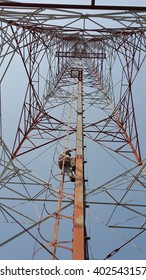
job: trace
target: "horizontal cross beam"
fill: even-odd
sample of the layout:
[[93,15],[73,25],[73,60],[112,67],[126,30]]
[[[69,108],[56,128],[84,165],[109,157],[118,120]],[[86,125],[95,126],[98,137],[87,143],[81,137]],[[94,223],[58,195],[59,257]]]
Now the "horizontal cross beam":
[[56,56],[58,57],[62,57],[77,58],[93,58],[106,59],[106,54],[104,53],[84,52],[56,52]]
[[139,11],[143,12],[146,11],[146,6],[119,6],[113,5],[115,6],[107,5],[97,5],[96,6],[95,1],[91,1],[91,4],[87,5],[71,4],[59,4],[61,3],[56,4],[38,3],[31,3],[9,2],[4,1],[0,3],[0,7],[12,7],[19,8],[37,8],[54,9],[54,8],[58,9],[62,8],[63,9],[87,9],[106,10],[112,10],[110,11],[120,10]]

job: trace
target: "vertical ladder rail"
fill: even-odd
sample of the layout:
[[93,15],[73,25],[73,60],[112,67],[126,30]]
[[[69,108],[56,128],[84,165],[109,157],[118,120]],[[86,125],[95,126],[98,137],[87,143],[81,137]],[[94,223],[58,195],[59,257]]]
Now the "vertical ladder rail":
[[[62,200],[63,193],[64,181],[64,170],[61,175],[60,183],[60,187],[58,195],[58,201],[57,206],[58,204],[55,216],[54,230],[53,232],[52,249],[52,254],[51,259],[54,260],[56,256],[56,251],[58,243],[58,239],[59,229],[61,214]],[[64,162],[63,164],[63,170],[64,168]]]

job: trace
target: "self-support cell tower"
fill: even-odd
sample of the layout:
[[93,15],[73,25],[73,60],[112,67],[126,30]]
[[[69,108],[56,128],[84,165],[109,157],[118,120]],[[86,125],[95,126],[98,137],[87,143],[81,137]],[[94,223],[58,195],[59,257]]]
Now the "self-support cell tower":
[[[145,148],[145,86],[146,6],[115,6],[97,5],[95,1],[91,1],[87,4],[66,4],[62,1],[57,3],[28,3],[12,1],[0,1],[0,19],[1,23],[0,34],[0,132],[1,166],[0,185],[1,259],[19,259],[23,258],[44,259],[68,259],[79,260],[88,259],[145,258],[146,249],[143,245],[146,219],[145,208],[146,193]],[[75,182],[71,182],[64,170],[64,165],[60,171],[58,164],[58,159],[61,153],[68,148],[76,161],[75,174]]]

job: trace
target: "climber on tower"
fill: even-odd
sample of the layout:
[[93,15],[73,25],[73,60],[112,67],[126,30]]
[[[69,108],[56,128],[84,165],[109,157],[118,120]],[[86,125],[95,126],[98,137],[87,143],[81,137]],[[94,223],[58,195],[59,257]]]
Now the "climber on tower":
[[72,182],[75,182],[75,174],[74,176],[75,168],[75,157],[72,157],[70,152],[76,149],[65,149],[67,150],[63,151],[59,157],[58,162],[59,168],[65,173],[66,173]]

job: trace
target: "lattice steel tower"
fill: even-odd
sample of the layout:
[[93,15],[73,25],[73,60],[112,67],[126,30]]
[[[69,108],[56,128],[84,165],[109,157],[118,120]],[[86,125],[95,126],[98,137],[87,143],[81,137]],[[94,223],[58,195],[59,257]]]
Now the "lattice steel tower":
[[[146,153],[145,144],[146,135],[145,122],[145,89],[146,7],[97,5],[95,0],[90,1],[86,4],[65,4],[61,1],[50,3],[19,1],[0,1],[0,136],[0,147],[1,151],[0,166],[0,198],[1,246],[0,259],[104,259],[108,258],[117,259],[145,259],[146,249],[143,241],[145,237],[146,210],[146,180],[145,157]],[[61,153],[66,150],[71,150],[71,154],[76,162],[74,173],[76,182],[71,181],[66,172],[64,162],[61,170],[58,165],[58,159]]]

